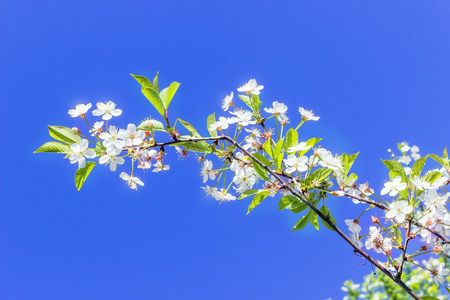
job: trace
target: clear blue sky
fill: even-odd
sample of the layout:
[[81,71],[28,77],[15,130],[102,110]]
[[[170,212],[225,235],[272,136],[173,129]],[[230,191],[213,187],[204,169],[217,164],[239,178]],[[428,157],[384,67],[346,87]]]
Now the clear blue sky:
[[[0,123],[2,130],[0,181],[0,299],[309,299],[342,298],[340,287],[345,279],[359,280],[371,270],[337,235],[324,229],[319,232],[310,227],[298,233],[290,231],[298,216],[286,211],[277,212],[277,200],[268,199],[246,217],[248,202],[244,200],[220,205],[201,191],[200,167],[192,154],[188,161],[178,162],[174,154],[169,158],[171,172],[141,176],[147,185],[136,192],[128,188],[118,176],[128,165],[114,174],[106,167],[97,167],[80,192],[76,191],[72,177],[77,168],[59,155],[31,153],[49,139],[46,124],[83,127],[82,120],[70,118],[66,111],[79,103],[113,100],[124,112],[115,123],[122,126],[157,114],[142,95],[130,72],[151,77],[159,70],[162,87],[176,80],[182,84],[171,106],[172,115],[188,120],[206,134],[205,119],[213,111],[220,113],[220,100],[252,77],[265,86],[261,97],[268,107],[273,100],[287,103],[292,119],[298,118],[298,105],[312,110],[322,118],[317,123],[305,125],[304,136],[324,137],[323,145],[333,152],[361,152],[354,169],[363,181],[367,180],[379,191],[388,173],[378,158],[388,158],[386,150],[405,140],[419,146],[422,153],[440,153],[449,142],[450,58],[450,3],[445,1],[254,1],[14,1],[0,1]],[[340,225],[345,219],[356,217],[363,207],[352,205],[349,200],[339,198],[329,202]]]

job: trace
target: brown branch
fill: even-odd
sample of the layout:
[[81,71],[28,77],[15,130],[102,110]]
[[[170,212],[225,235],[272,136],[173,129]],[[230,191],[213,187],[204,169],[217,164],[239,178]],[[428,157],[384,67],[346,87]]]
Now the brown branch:
[[408,244],[411,237],[410,235],[411,231],[412,220],[410,219],[408,223],[408,228],[406,234],[406,238],[405,243],[403,247],[402,259],[398,269],[397,273],[395,277],[399,279],[401,279],[402,272],[403,270],[403,266],[406,259],[406,253]]
[[368,254],[361,249],[330,220],[329,216],[326,216],[311,203],[307,199],[303,193],[298,192],[283,180],[277,173],[272,171],[269,167],[262,163],[231,138],[227,136],[222,136],[223,138],[231,143],[241,150],[243,153],[250,157],[253,161],[259,165],[278,180],[283,187],[288,190],[312,210],[325,222],[335,231],[349,244],[354,248],[354,252],[358,253],[365,258],[374,265],[381,271],[385,274],[398,285],[403,289],[413,298],[417,300],[421,300],[421,298],[410,289],[401,279],[397,278],[393,275],[383,266],[374,259]]

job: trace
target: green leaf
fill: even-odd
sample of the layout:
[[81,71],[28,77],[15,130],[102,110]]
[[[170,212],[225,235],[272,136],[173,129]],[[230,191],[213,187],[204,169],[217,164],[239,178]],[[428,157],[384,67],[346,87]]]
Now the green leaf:
[[284,156],[284,153],[281,152],[282,148],[283,148],[284,138],[278,141],[274,148],[273,154],[276,168],[279,169],[281,168],[281,164]]
[[253,162],[253,166],[255,170],[259,177],[266,181],[270,181],[267,171],[264,168],[254,161]]
[[248,107],[252,109],[252,111],[256,111],[255,110],[253,106],[253,103],[248,96],[238,94],[238,97],[243,101],[244,101],[245,105],[246,103]]
[[296,146],[298,143],[298,132],[291,128],[290,128],[286,135],[286,140],[285,147],[287,154],[292,153],[287,151],[290,147]]
[[302,202],[297,200],[297,201],[292,202],[290,210],[295,213],[299,213],[303,211],[308,208],[308,205]]
[[180,85],[180,83],[176,82],[172,82],[169,87],[165,89],[166,91],[165,100],[163,103],[166,110],[169,106],[177,90]]
[[75,182],[77,190],[79,191],[84,183],[86,179],[94,167],[97,163],[95,162],[86,162],[86,163],[85,167],[77,170],[75,174]]
[[350,155],[348,155],[345,153],[342,154],[341,157],[344,163],[344,173],[345,175],[348,174],[348,173],[357,157],[359,153],[358,151],[357,153]]
[[80,143],[82,139],[79,135],[73,132],[71,128],[66,127],[62,126],[54,126],[48,125],[49,131],[49,135],[57,140],[64,142],[68,144]]
[[421,299],[424,300],[439,300],[439,299],[434,297],[428,296],[421,296]]
[[283,197],[279,200],[278,209],[280,211],[287,208],[294,202],[298,201],[298,200],[295,196],[289,195]]
[[[205,153],[210,153],[212,152],[212,148],[209,144],[204,141],[200,141],[196,142],[192,141],[187,141],[189,142],[183,142],[171,145],[172,146],[183,146],[186,150],[194,152]],[[180,135],[179,140],[188,139],[192,137],[190,136],[181,136]]]
[[266,153],[273,159],[273,154],[271,142],[271,138],[269,138],[264,142],[263,147]]
[[426,174],[422,177],[423,180],[431,184],[433,183],[443,175],[438,171],[433,171]]
[[397,241],[401,243],[403,241],[402,236],[402,234],[399,228],[395,226],[393,228],[394,233],[392,234],[396,237]]
[[429,156],[434,160],[440,164],[441,165],[445,167],[446,165],[444,159],[443,159],[440,157],[434,154],[430,154]]
[[160,122],[156,120],[144,120],[137,128],[138,130],[142,130],[147,132],[154,131],[166,131],[164,126],[163,123]]
[[258,205],[270,194],[270,191],[268,191],[262,190],[264,191],[260,191],[256,194],[248,208],[248,210],[247,214],[248,214]]
[[313,172],[313,173],[306,177],[305,181],[304,181],[306,186],[311,185],[313,181],[322,182],[332,171],[333,170],[329,169],[321,168],[323,169],[318,169]]
[[142,87],[141,90],[141,91],[144,95],[162,116],[164,117],[164,106],[162,101],[160,97],[156,91],[154,89]]
[[414,179],[416,175],[417,176],[420,177],[420,175],[426,160],[428,156],[427,154],[427,156],[420,158],[414,162],[412,169],[411,177],[410,178]]
[[193,126],[189,123],[180,119],[178,119],[183,126],[190,132],[190,134],[192,137],[201,138],[201,136],[197,131],[194,126]]
[[318,230],[319,230],[318,215],[315,213],[313,213],[309,220],[310,223]]
[[252,103],[254,110],[254,111],[258,111],[260,108],[262,103],[259,99],[259,95],[253,95],[252,93]]
[[72,153],[70,146],[58,142],[52,141],[44,144],[32,153],[50,152],[53,153],[60,153],[67,154]]
[[238,198],[239,199],[243,199],[250,196],[254,195],[260,190],[256,189],[249,189],[251,190],[247,190],[242,193]]
[[[388,169],[392,171],[397,171],[402,174],[401,177],[406,179],[407,176],[403,167],[399,162],[393,159],[389,160],[385,160],[381,159]],[[406,180],[403,181],[406,182]]]
[[271,167],[271,163],[270,162],[266,157],[259,153],[253,153],[252,155],[256,158],[262,163],[269,167]]
[[131,73],[130,74],[135,80],[139,82],[142,87],[145,87],[153,89],[153,86],[149,79],[146,78],[146,77],[139,75],[135,75]]
[[309,210],[308,213],[296,222],[292,230],[293,231],[300,230],[304,228],[308,223],[310,219],[313,215],[314,212],[311,210]]
[[158,71],[154,78],[153,83],[153,88],[155,91],[155,92],[159,94],[159,85],[158,83],[159,71]]
[[447,147],[445,147],[443,151],[443,158],[447,160],[448,162],[449,157],[448,156]]
[[207,117],[207,129],[210,134],[211,137],[217,137],[217,130],[213,129],[215,130],[210,129],[210,125],[216,122],[215,116],[215,112]]
[[[324,205],[325,206],[322,206],[320,210],[324,215],[328,217],[331,222],[335,225],[336,225],[336,221],[332,215],[330,210],[329,209],[329,208]],[[326,222],[322,219],[320,219],[323,225],[328,229],[334,231],[334,229]]]

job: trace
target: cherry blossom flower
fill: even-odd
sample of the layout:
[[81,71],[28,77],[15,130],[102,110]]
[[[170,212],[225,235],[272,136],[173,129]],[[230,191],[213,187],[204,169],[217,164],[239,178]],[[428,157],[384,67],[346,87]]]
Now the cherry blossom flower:
[[414,176],[414,179],[410,179],[413,184],[415,185],[418,190],[423,190],[430,189],[431,187],[431,185],[427,182],[423,180],[418,176]]
[[433,270],[431,274],[434,278],[433,278],[436,284],[439,285],[443,283],[445,281],[444,276],[446,276],[449,274],[449,270],[448,269],[444,269],[445,265],[445,263],[443,262],[441,262],[436,269]]
[[76,109],[70,109],[68,112],[71,117],[77,117],[79,116],[84,117],[84,116],[91,107],[93,105],[90,103],[86,104],[77,104],[75,108]]
[[257,176],[255,171],[253,168],[249,167],[245,167],[245,168],[238,169],[233,179],[233,182],[240,187],[236,190],[239,194],[250,188],[255,184],[257,180]]
[[234,94],[232,91],[231,94],[226,96],[222,101],[222,108],[225,112],[226,111],[230,108],[229,107],[233,105],[232,99],[233,99]]
[[103,121],[104,120],[109,120],[114,116],[118,116],[122,114],[122,110],[118,109],[115,109],[116,105],[113,101],[109,101],[106,103],[99,102],[96,104],[97,108],[98,109],[93,110],[92,113],[95,116],[102,116]]
[[78,161],[78,168],[84,168],[86,163],[86,158],[93,158],[97,155],[96,154],[95,150],[88,150],[88,144],[89,144],[88,140],[84,139],[79,143],[75,143],[70,146],[72,152],[70,155],[69,160],[71,164],[77,163]]
[[412,212],[413,211],[413,207],[409,205],[407,201],[403,200],[395,202],[394,202],[389,205],[389,210],[385,213],[386,218],[390,219],[395,218],[398,224],[399,223],[403,223],[405,220],[406,215]]
[[279,117],[283,119],[286,118],[285,112],[286,114],[288,107],[283,103],[277,102],[279,101],[274,101],[272,105],[274,106],[271,108],[264,108],[265,111],[272,114],[274,116],[275,116]]
[[293,146],[287,149],[289,153],[296,152],[297,152],[310,149],[311,147],[311,145],[307,145],[306,142],[301,142],[296,145],[297,146]]
[[307,170],[308,168],[307,164],[308,162],[308,157],[304,156],[298,158],[293,154],[288,156],[288,158],[283,160],[283,161],[288,168],[286,169],[286,173],[291,174],[296,171],[302,172]]
[[145,132],[141,130],[136,130],[136,125],[131,123],[127,125],[127,130],[121,129],[119,133],[118,137],[124,140],[126,146],[140,145],[145,137]]
[[255,124],[256,122],[252,120],[252,112],[251,112],[247,110],[236,110],[233,112],[229,112],[237,117],[233,118],[236,123],[237,121],[237,125],[242,127],[246,126],[250,124]]
[[316,121],[320,119],[320,117],[313,115],[315,114],[311,111],[313,110],[306,110],[302,107],[299,107],[299,111],[302,116],[302,120],[303,119],[306,121],[311,120]]
[[93,136],[97,135],[102,132],[102,127],[104,123],[104,121],[98,121],[100,122],[95,122],[92,128],[93,129],[88,131],[92,134],[90,135]]
[[218,190],[217,192],[213,194],[213,198],[214,196],[215,200],[220,201],[220,203],[227,201],[227,202],[236,200],[236,197],[228,193],[227,192],[225,189],[221,189],[220,193]]
[[210,130],[217,130],[221,131],[226,129],[228,128],[230,124],[234,123],[234,119],[227,118],[223,117],[219,117],[219,120],[209,126]]
[[354,233],[357,234],[359,234],[361,230],[361,226],[359,225],[359,221],[350,219],[346,219],[348,220],[345,220],[345,224],[347,225],[349,230]]
[[333,156],[331,152],[326,150],[322,148],[321,147],[318,151],[321,161],[319,161],[319,164],[323,167],[325,167],[334,170],[335,172],[342,171],[343,169],[342,162],[338,155],[334,156]]
[[110,164],[110,170],[112,171],[116,171],[117,167],[117,165],[122,165],[126,162],[125,161],[123,157],[118,157],[118,156],[122,151],[123,150],[119,149],[111,147],[112,148],[107,148],[107,150],[106,154],[102,155],[99,160],[100,165],[101,164]]
[[407,186],[407,184],[406,183],[402,183],[401,180],[402,180],[400,176],[396,176],[392,181],[387,182],[384,184],[384,188],[382,189],[380,194],[383,195],[389,193],[389,196],[396,196],[400,190],[401,191],[404,190]]
[[170,165],[165,164],[164,166],[161,161],[158,161],[154,164],[153,165],[154,169],[152,171],[157,173],[162,171],[166,171],[170,169]]
[[189,151],[183,148],[181,148],[177,146],[175,146],[176,151],[178,154],[178,160],[183,159],[184,159],[188,156],[189,156],[188,152]]
[[207,183],[206,182],[209,176],[209,179],[214,180],[216,176],[215,174],[216,173],[212,171],[213,165],[211,161],[209,160],[205,160],[202,167],[201,174],[203,177],[203,183]]
[[103,145],[107,148],[113,147],[115,148],[122,149],[125,145],[125,141],[121,140],[120,138],[119,131],[118,127],[111,125],[109,128],[109,132],[100,133],[99,138],[104,140]]
[[247,94],[259,95],[260,94],[260,90],[261,90],[265,87],[262,85],[257,85],[257,83],[255,79],[250,79],[249,81],[239,88],[236,90],[240,92],[244,92]]
[[135,177],[131,176],[124,172],[123,172],[118,176],[121,178],[126,181],[127,181],[128,186],[133,189],[137,190],[137,186],[136,184],[143,186],[144,186],[144,183],[137,177]]

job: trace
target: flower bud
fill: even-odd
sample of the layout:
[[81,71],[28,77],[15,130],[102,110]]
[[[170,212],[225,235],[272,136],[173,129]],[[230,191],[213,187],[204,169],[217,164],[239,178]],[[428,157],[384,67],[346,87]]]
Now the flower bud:
[[371,220],[373,224],[378,224],[379,222],[379,218],[377,217],[371,216]]
[[75,134],[81,134],[81,132],[77,127],[73,127],[72,130]]
[[441,250],[439,246],[434,246],[432,251],[436,253],[439,253]]
[[428,245],[423,245],[420,247],[420,251],[427,251],[428,247]]

